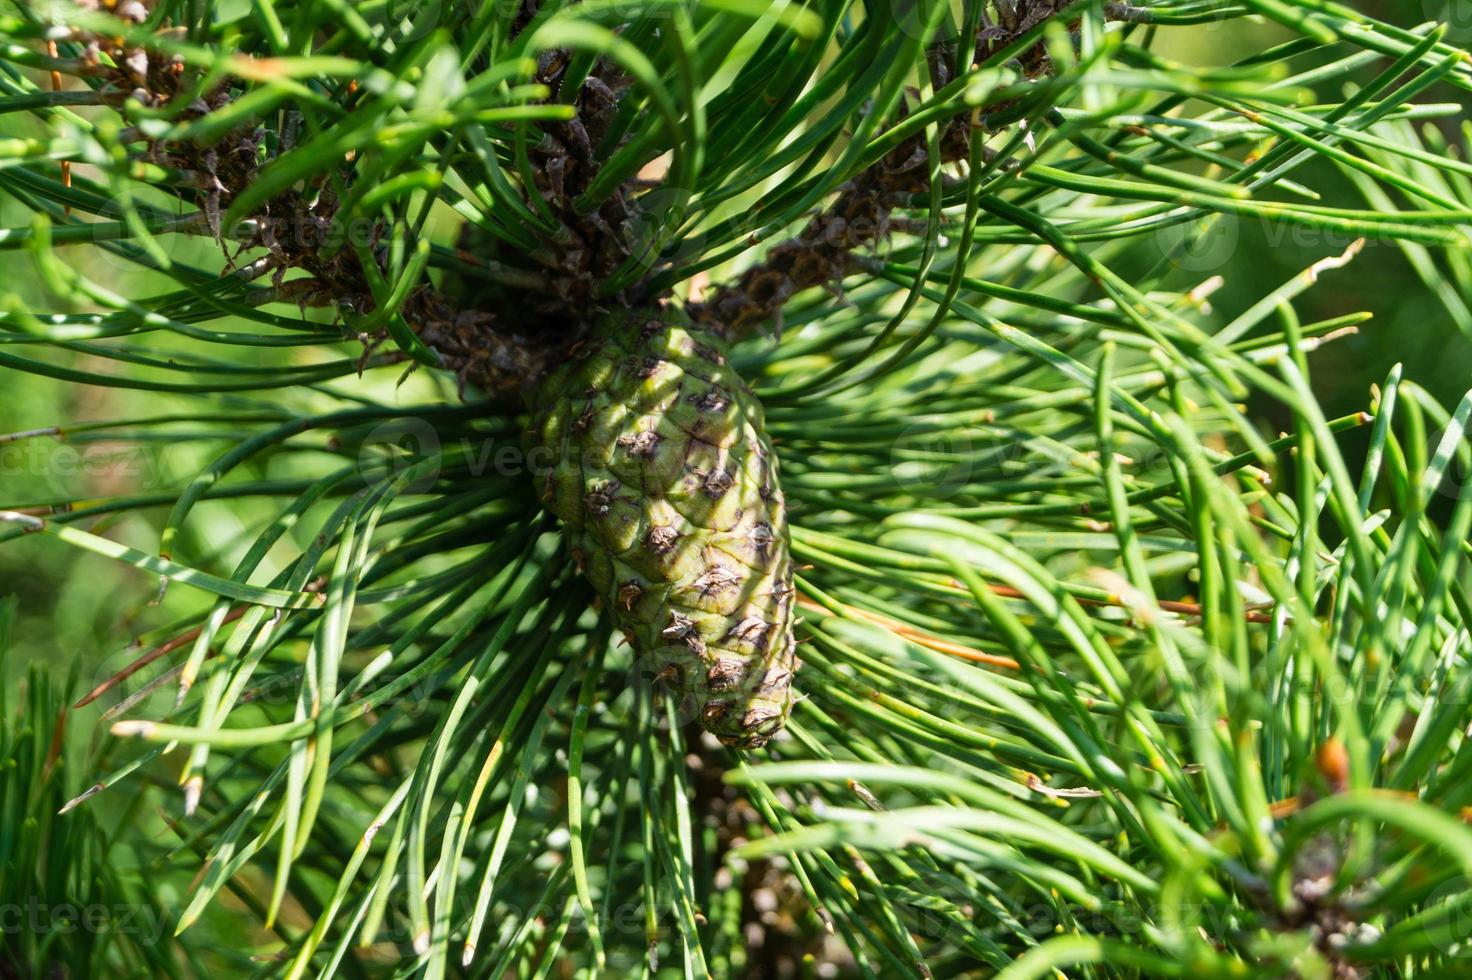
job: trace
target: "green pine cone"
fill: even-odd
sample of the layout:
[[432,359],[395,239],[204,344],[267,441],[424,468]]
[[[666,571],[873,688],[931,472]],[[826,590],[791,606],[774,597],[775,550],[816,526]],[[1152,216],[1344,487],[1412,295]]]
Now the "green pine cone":
[[784,502],[760,404],[729,364],[723,342],[663,309],[621,313],[600,325],[532,394],[529,440],[544,503],[561,521],[574,556],[640,658],[650,658],[658,675],[695,704],[702,726],[730,746],[759,748],[784,726],[793,702],[791,681],[797,665],[792,627],[794,588]]

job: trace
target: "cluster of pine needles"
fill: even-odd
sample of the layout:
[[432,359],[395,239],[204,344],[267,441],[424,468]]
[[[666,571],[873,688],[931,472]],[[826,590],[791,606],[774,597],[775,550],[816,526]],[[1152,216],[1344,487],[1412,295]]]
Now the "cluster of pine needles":
[[[22,734],[0,733],[0,881],[39,890],[16,866],[77,862],[106,902],[166,904],[174,940],[102,942],[83,930],[40,946],[0,933],[0,973],[267,976],[1141,976],[1457,977],[1472,941],[1472,631],[1466,555],[1472,520],[1472,397],[1448,408],[1390,365],[1359,413],[1326,418],[1311,386],[1313,352],[1365,323],[1359,312],[1303,323],[1294,304],[1310,288],[1353,294],[1355,262],[1406,260],[1445,306],[1446,329],[1470,329],[1472,170],[1457,132],[1472,66],[1436,24],[1385,25],[1331,0],[612,2],[17,0],[0,8],[0,256],[0,375],[90,393],[85,415],[0,434],[0,448],[34,444],[156,460],[145,483],[89,469],[63,494],[0,485],[0,549],[43,545],[130,568],[131,637],[108,650],[104,676],[56,732],[98,730],[85,790],[58,815],[44,673],[33,675]],[[594,309],[674,303],[740,341],[733,360],[761,399],[780,464],[798,570],[800,697],[784,734],[757,752],[720,747],[617,637],[578,575],[527,474],[516,385],[572,344]],[[1288,228],[1326,244],[1321,261],[1223,316],[1184,256],[1225,224]],[[1250,23],[1277,40],[1231,64],[1182,65],[1173,44]],[[116,867],[98,825],[160,825]],[[253,923],[238,942],[206,943],[220,908]]]

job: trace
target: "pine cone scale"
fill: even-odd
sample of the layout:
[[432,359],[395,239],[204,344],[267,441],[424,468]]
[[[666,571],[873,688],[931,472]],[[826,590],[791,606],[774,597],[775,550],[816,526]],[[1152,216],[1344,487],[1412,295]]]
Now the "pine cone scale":
[[792,678],[797,665],[792,630],[792,570],[782,498],[759,404],[728,363],[722,341],[663,310],[621,316],[593,330],[570,360],[541,383],[531,397],[531,441],[551,451],[553,465],[544,485],[544,502],[561,521],[573,554],[637,653],[693,707],[702,725],[727,744],[750,748],[762,745],[784,725],[792,704]]

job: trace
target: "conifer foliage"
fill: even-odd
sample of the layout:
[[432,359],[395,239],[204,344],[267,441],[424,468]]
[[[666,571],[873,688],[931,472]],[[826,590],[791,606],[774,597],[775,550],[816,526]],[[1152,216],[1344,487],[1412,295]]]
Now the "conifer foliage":
[[[187,938],[222,902],[251,913],[255,947],[214,950],[243,976],[1185,976],[1455,976],[1472,949],[1471,599],[1467,590],[1472,398],[1445,407],[1391,364],[1358,413],[1327,417],[1310,384],[1314,351],[1356,330],[1354,263],[1405,262],[1465,331],[1472,168],[1456,139],[1472,63],[1439,23],[1382,23],[1334,0],[679,0],[492,3],[476,0],[11,0],[0,13],[0,374],[93,393],[76,415],[0,438],[155,453],[151,481],[79,477],[61,497],[0,488],[0,552],[21,536],[133,569],[140,589],[130,650],[64,651],[110,665],[70,720],[118,738],[72,815],[156,784],[174,849],[158,861],[196,876],[172,919]],[[1241,228],[1289,229],[1314,264],[1235,309],[1214,311],[1200,244]],[[1339,289],[1345,312],[1305,323],[1294,306],[1308,289]],[[158,971],[133,950],[109,968]]]

